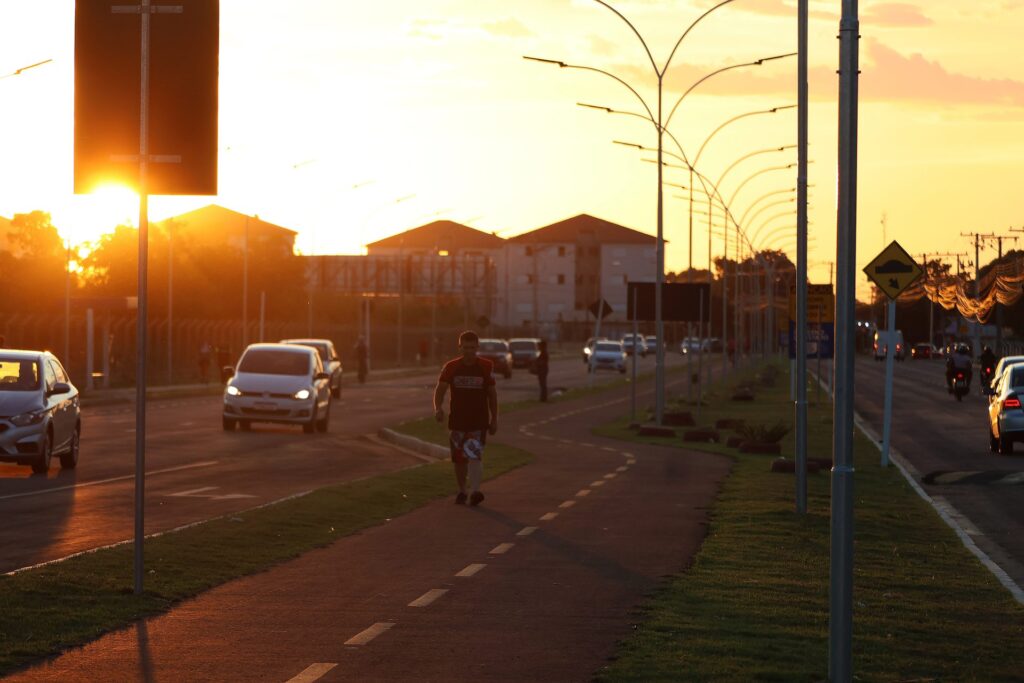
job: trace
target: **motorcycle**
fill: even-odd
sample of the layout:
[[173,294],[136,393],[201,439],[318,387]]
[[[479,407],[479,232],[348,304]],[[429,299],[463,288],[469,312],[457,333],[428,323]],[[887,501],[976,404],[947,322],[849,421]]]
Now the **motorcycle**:
[[981,372],[982,393],[985,395],[991,395],[993,392],[991,386],[991,382],[993,377],[994,367],[987,367],[983,366]]
[[952,392],[958,402],[962,401],[962,397],[968,393],[968,387],[965,372],[957,370],[955,373],[951,381]]

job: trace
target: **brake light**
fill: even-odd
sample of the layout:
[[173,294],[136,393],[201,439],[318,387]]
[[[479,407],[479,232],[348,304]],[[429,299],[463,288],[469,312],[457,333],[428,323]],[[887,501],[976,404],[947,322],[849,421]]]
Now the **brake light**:
[[956,379],[962,379],[964,378],[964,374],[962,372],[958,372],[956,375]]
[[990,367],[985,368],[985,370],[987,373],[991,373],[992,372],[992,368]]
[[1022,404],[1019,398],[1015,396],[1011,395],[1004,400],[1002,405],[1003,410],[1010,409],[1020,409]]

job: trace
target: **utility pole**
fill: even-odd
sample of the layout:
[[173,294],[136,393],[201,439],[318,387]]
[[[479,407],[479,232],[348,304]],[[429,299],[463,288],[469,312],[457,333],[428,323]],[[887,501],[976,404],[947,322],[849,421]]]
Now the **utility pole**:
[[[976,302],[980,301],[980,250],[984,248],[985,241],[991,239],[998,239],[1000,242],[1000,255],[1001,253],[1001,237],[994,234],[972,233],[965,233],[961,232],[961,237],[974,237],[975,257],[974,263],[975,267],[974,296]],[[975,357],[979,356],[981,344],[981,330],[982,322],[979,315],[976,313],[973,340],[973,353]]]

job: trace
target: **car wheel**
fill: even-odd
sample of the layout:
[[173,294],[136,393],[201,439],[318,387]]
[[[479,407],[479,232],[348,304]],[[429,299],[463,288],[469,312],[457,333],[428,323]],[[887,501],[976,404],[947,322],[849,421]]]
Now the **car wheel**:
[[315,431],[317,423],[317,416],[316,407],[314,403],[314,411],[312,416],[309,421],[302,424],[303,432],[307,434],[311,434]]
[[329,427],[330,409],[329,404],[325,411],[324,415],[321,419],[316,421],[315,426],[316,431],[322,433],[326,433]]
[[77,466],[78,462],[80,447],[80,425],[76,425],[68,451],[60,456],[61,469],[73,469]]
[[1000,436],[998,439],[998,450],[1000,454],[1005,455],[1011,455],[1013,452],[1013,441]]
[[236,420],[230,418],[224,417],[222,420],[222,426],[224,431],[234,431],[236,422]]
[[238,420],[238,424],[241,431],[251,431],[251,422],[248,420]]
[[52,435],[48,430],[40,443],[40,452],[31,465],[33,472],[37,474],[45,474],[49,471],[52,455]]

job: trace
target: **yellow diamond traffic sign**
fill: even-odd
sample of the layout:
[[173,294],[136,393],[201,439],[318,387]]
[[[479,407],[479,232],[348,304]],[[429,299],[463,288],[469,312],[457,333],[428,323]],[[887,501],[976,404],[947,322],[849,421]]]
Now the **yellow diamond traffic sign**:
[[889,298],[894,300],[917,280],[923,273],[922,269],[904,249],[894,240],[890,245],[883,250],[878,256],[865,267],[864,271],[868,276]]

